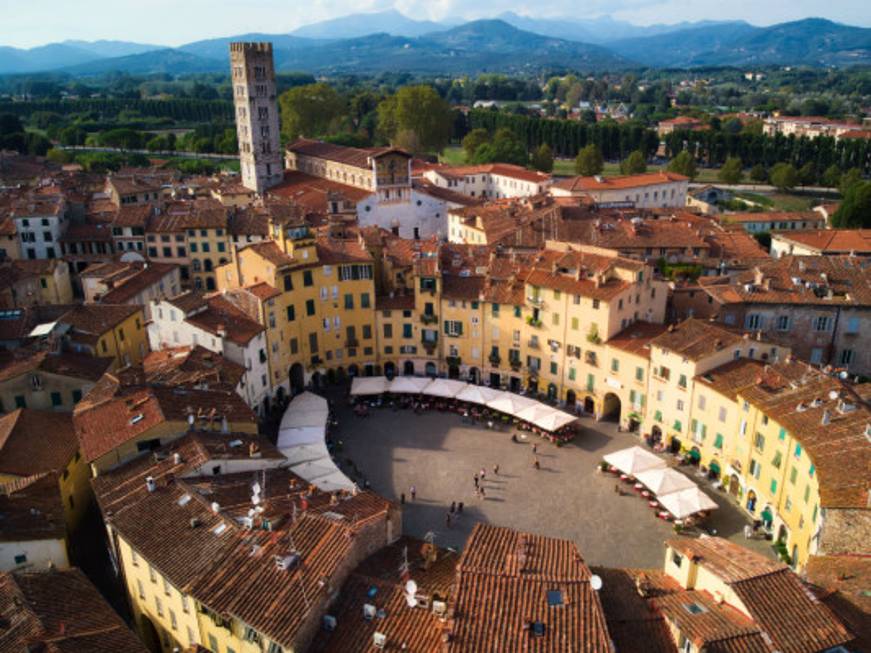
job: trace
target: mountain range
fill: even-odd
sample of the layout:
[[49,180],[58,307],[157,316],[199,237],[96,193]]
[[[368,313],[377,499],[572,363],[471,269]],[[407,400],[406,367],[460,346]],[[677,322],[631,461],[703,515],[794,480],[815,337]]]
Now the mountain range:
[[474,74],[484,72],[536,72],[543,69],[593,71],[646,67],[686,68],[716,66],[804,65],[821,66],[871,64],[871,29],[850,26],[813,18],[761,28],[742,21],[689,23],[641,27],[607,18],[581,20],[567,19],[537,19],[506,12],[497,19],[472,21],[452,26],[407,18],[396,10],[343,17],[306,26],[288,34],[250,33],[193,42],[174,48],[121,41],[67,41],[24,50],[0,46],[0,75],[50,71],[82,76],[118,71],[134,74],[224,72],[228,66],[228,42],[241,40],[273,42],[277,69],[327,74],[336,73],[360,74],[398,71],[435,74]]

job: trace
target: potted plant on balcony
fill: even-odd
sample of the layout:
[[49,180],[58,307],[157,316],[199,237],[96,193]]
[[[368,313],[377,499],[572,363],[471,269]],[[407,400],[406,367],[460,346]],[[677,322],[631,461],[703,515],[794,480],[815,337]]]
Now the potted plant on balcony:
[[586,338],[589,343],[596,344],[601,344],[601,339],[598,333],[598,327],[594,322],[591,326]]
[[526,323],[531,326],[535,327],[539,327],[543,324],[542,323],[540,319],[536,319],[534,316],[530,315],[526,317]]

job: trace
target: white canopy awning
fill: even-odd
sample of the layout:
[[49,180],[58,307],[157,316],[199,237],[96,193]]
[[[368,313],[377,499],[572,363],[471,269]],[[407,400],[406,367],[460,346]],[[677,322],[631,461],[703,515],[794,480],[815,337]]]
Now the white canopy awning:
[[295,465],[307,462],[322,461],[320,460],[330,459],[329,451],[324,443],[320,443],[301,445],[280,449],[281,453],[286,457],[291,465]]
[[355,396],[364,395],[374,395],[381,394],[387,391],[388,382],[385,376],[375,376],[373,377],[354,377],[352,382],[351,395]]
[[393,379],[388,386],[388,391],[392,393],[401,394],[418,394],[422,392],[424,388],[432,382],[432,379],[419,377],[407,376],[401,376]]
[[292,399],[282,418],[279,430],[296,427],[315,426],[322,426],[326,424],[329,411],[328,403],[326,399],[311,392],[305,392]]
[[539,419],[535,422],[536,426],[550,432],[554,432],[577,420],[577,417],[568,413],[552,408],[549,414]]
[[314,462],[310,461],[289,467],[293,472],[307,481],[311,482],[318,478],[330,475],[338,471],[338,470],[332,462]]
[[317,478],[312,482],[321,490],[327,492],[334,492],[338,490],[348,490],[350,491],[354,489],[354,483],[341,472],[337,470],[331,474]]
[[499,396],[488,402],[486,405],[493,409],[516,417],[522,410],[531,406],[539,404],[535,400],[520,396],[514,393],[502,391]]
[[609,464],[626,474],[634,475],[640,472],[651,469],[667,467],[665,461],[654,454],[645,450],[638,446],[634,446],[629,448],[617,451],[604,456],[604,460]]
[[448,379],[439,379],[434,380],[424,388],[423,392],[427,395],[448,398],[453,398],[464,389],[468,384],[460,381]]
[[521,410],[516,415],[518,419],[537,425],[538,420],[548,417],[557,411],[553,408],[544,404],[536,402],[536,403]]
[[718,505],[709,497],[697,487],[693,487],[681,491],[670,493],[658,498],[658,500],[663,507],[677,519],[681,519],[702,511],[717,509]]
[[286,449],[291,447],[309,444],[316,444],[324,442],[325,436],[325,426],[306,426],[283,429],[279,430],[277,446],[280,449]]
[[635,478],[657,496],[660,497],[672,493],[696,487],[696,484],[689,478],[683,474],[669,467],[663,468],[653,468],[635,474]]
[[455,398],[466,402],[480,404],[485,404],[501,395],[502,391],[479,385],[467,384],[465,388],[458,393]]

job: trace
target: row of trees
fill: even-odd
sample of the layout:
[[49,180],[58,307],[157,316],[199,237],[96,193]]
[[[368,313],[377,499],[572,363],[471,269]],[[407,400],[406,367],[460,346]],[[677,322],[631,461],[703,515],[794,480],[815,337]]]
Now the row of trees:
[[0,113],[12,113],[19,116],[30,116],[37,112],[47,112],[64,115],[75,113],[93,112],[105,118],[114,118],[126,111],[132,111],[141,116],[157,118],[170,118],[177,122],[190,123],[228,123],[234,120],[233,103],[224,100],[171,99],[157,100],[93,98],[73,100],[40,100],[20,102],[0,101]]

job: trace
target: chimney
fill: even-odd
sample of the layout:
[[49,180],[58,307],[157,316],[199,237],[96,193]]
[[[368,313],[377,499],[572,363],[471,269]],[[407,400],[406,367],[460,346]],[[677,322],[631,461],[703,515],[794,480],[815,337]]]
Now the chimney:
[[182,462],[182,457],[180,453],[177,452],[173,454],[173,460],[175,465],[180,465]]
[[156,489],[156,484],[155,479],[151,476],[149,476],[145,479],[147,491],[152,494]]

